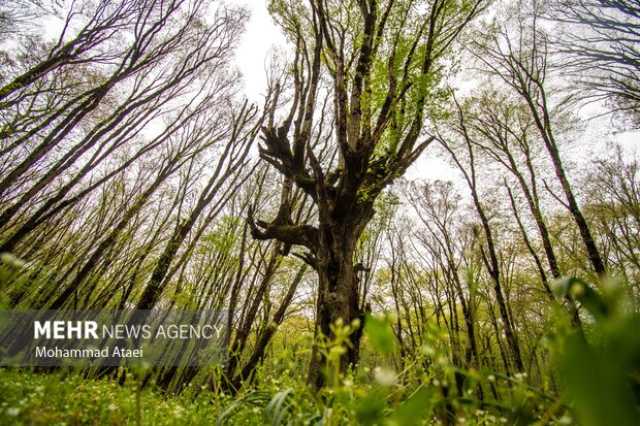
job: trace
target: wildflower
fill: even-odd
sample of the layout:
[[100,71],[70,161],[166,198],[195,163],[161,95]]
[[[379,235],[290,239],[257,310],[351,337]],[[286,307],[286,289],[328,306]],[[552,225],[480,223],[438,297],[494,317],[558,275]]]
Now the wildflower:
[[374,376],[376,381],[380,384],[386,386],[390,386],[396,383],[397,378],[396,374],[393,370],[384,368],[376,367],[374,371]]
[[516,373],[514,376],[514,377],[517,381],[521,381],[526,377],[526,373]]
[[565,415],[562,416],[558,421],[559,424],[567,425],[572,424],[573,420],[570,416],[565,414]]
[[8,409],[7,410],[6,412],[8,416],[12,417],[16,417],[20,413],[20,409],[16,407],[12,407]]

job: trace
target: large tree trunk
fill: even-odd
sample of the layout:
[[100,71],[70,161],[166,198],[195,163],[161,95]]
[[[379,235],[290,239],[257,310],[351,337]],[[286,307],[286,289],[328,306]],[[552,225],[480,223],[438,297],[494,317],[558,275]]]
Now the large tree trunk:
[[[331,326],[340,321],[346,325],[350,325],[354,320],[358,320],[359,324],[352,332],[348,343],[345,348],[347,352],[341,357],[339,368],[341,373],[358,364],[360,339],[362,335],[363,319],[363,311],[359,302],[357,273],[354,264],[354,254],[357,241],[362,231],[372,215],[373,211],[335,225],[321,227],[320,248],[318,253],[316,269],[318,274],[318,293],[316,319],[316,332],[330,339],[335,337]],[[327,365],[327,360],[316,344],[313,349],[309,373],[309,382],[319,388],[325,385],[325,376],[323,372]]]

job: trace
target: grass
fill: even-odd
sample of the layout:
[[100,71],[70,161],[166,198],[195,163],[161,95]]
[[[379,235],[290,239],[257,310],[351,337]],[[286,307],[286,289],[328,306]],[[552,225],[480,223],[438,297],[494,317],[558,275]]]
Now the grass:
[[149,389],[139,391],[135,381],[122,386],[111,380],[87,380],[77,374],[67,374],[63,373],[43,374],[7,369],[0,369],[0,425],[113,425],[168,425],[183,424],[187,425],[210,424],[215,421],[219,408],[204,397],[192,399],[188,395],[177,397],[165,397],[159,393]]
[[[314,393],[305,383],[303,356],[287,350],[279,350],[266,359],[257,372],[255,386],[245,386],[236,396],[213,391],[192,384],[178,395],[167,395],[149,386],[141,390],[135,372],[129,372],[124,386],[111,379],[88,379],[77,370],[63,370],[48,374],[16,369],[0,368],[0,425],[294,425],[327,426],[350,425],[409,426],[445,424],[484,426],[500,424],[517,425],[635,426],[640,410],[640,338],[637,331],[640,327],[640,316],[626,305],[621,287],[604,283],[597,290],[583,281],[574,278],[560,282],[559,293],[573,295],[590,315],[583,334],[567,326],[570,322],[565,309],[545,340],[559,387],[558,391],[530,383],[524,372],[510,376],[487,370],[465,370],[454,366],[449,359],[445,342],[437,342],[447,337],[434,328],[433,335],[415,360],[407,359],[400,371],[388,360],[397,350],[388,321],[369,317],[365,327],[365,353],[369,354],[358,371],[340,375],[332,366],[339,357],[341,341],[327,341],[319,346],[327,353],[329,385],[319,393]],[[346,339],[350,325],[336,324],[335,335]],[[455,380],[462,375],[465,379],[456,393]],[[478,389],[484,389],[484,397],[478,397]],[[192,383],[208,383],[202,380]]]

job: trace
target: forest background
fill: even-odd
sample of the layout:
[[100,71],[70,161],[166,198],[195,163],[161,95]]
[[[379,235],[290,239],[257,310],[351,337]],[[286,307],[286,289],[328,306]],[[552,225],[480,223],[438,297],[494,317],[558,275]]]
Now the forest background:
[[7,424],[478,424],[537,424],[634,425],[638,417],[640,349],[638,322],[640,258],[640,173],[636,148],[640,122],[640,3],[636,0],[329,0],[250,2],[190,0],[13,0],[0,3],[0,304],[9,310],[181,310],[225,312],[211,321],[225,328],[221,362],[163,367],[0,369],[0,421]]

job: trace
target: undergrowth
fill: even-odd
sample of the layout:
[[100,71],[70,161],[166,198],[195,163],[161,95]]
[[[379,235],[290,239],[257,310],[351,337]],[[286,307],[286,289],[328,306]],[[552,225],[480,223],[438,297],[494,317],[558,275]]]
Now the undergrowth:
[[78,371],[66,370],[48,373],[14,369],[0,369],[0,424],[34,425],[129,425],[199,424],[238,425],[380,425],[395,426],[437,424],[507,425],[634,425],[639,417],[638,406],[640,343],[638,316],[626,305],[622,286],[606,283],[596,288],[575,278],[557,283],[558,296],[571,295],[585,310],[584,332],[574,329],[566,315],[559,310],[543,343],[554,358],[554,370],[549,372],[552,381],[536,385],[523,373],[508,375],[477,369],[464,370],[455,366],[447,351],[446,334],[434,327],[425,331],[429,337],[419,353],[411,357],[399,357],[389,318],[371,317],[366,320],[364,348],[367,354],[358,370],[338,375],[336,362],[348,341],[349,334],[357,324],[334,324],[335,340],[321,342],[320,347],[326,353],[328,386],[317,393],[305,384],[305,353],[291,344],[287,350],[274,351],[259,369],[253,384],[244,386],[236,395],[230,395],[206,386],[190,385],[178,395],[167,395],[150,387],[142,388],[133,371],[122,386],[112,379],[85,379]]

